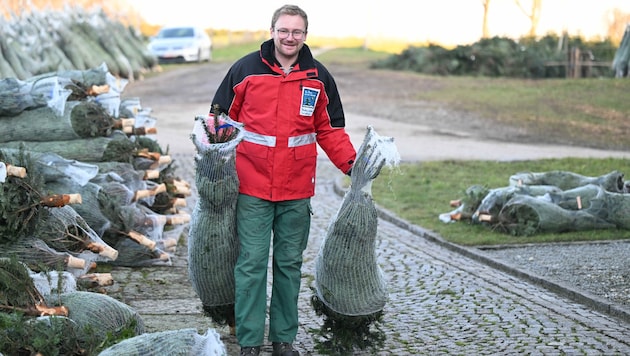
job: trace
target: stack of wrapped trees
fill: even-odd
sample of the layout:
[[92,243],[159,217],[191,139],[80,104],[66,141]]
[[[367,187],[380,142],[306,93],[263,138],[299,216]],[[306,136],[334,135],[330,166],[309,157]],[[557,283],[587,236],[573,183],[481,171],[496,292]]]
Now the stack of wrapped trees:
[[92,355],[113,339],[136,336],[144,333],[144,322],[138,313],[126,304],[104,294],[86,291],[79,291],[65,276],[48,273],[44,275],[34,273],[24,264],[12,258],[0,258],[0,312],[0,324],[3,332],[0,336],[0,353],[8,355],[34,354],[41,355]]
[[191,216],[180,209],[185,206],[190,185],[175,175],[174,163],[152,136],[156,131],[156,120],[150,116],[150,110],[142,108],[138,98],[123,99],[121,95],[127,81],[115,77],[104,65],[84,71],[74,70],[47,73],[24,80],[9,78],[0,80],[0,165],[5,177],[0,185],[0,257],[17,257],[32,267],[43,263],[35,257],[43,257],[47,266],[79,258],[86,262],[78,269],[64,266],[79,278],[98,262],[123,266],[170,265],[172,253]]
[[543,233],[556,233],[608,229],[630,229],[630,194],[622,172],[615,170],[599,176],[586,176],[573,171],[519,172],[509,177],[508,186],[490,189],[479,185],[471,186],[466,190],[464,198],[452,201],[451,205],[455,207],[451,212],[440,214],[440,221],[447,222],[465,220],[490,227],[494,230],[516,236],[530,236]]
[[140,33],[132,28],[127,27],[118,21],[111,19],[101,10],[86,11],[78,6],[63,11],[31,9],[20,14],[12,14],[8,20],[0,16],[0,78],[16,78],[24,80],[33,76],[58,70],[86,70],[97,66],[104,62],[114,75],[130,80],[141,78],[144,73],[157,67],[157,59],[148,50]]

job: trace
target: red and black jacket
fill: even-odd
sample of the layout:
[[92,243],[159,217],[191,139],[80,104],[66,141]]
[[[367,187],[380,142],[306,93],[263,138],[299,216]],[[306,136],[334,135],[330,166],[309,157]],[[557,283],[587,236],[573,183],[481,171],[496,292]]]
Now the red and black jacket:
[[241,193],[272,201],[279,201],[308,198],[314,195],[318,143],[337,168],[344,172],[349,170],[356,156],[356,152],[345,129],[345,117],[335,81],[326,68],[313,57],[307,45],[303,46],[291,72],[286,74],[275,59],[273,39],[261,44],[261,49],[238,60],[230,69],[217,90],[211,107],[217,105],[234,120],[243,123],[247,134],[237,148],[236,166],[239,178]]

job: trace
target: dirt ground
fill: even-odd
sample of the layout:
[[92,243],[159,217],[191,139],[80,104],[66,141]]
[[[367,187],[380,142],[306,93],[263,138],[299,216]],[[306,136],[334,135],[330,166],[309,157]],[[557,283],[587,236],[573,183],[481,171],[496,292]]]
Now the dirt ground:
[[[345,65],[332,65],[328,68],[335,78],[341,95],[346,115],[346,127],[355,146],[361,145],[367,125],[371,125],[379,135],[393,137],[404,161],[460,159],[517,160],[525,159],[558,158],[570,156],[595,157],[630,157],[630,153],[619,151],[608,151],[568,146],[546,141],[544,137],[533,137],[519,127],[506,127],[471,113],[458,111],[429,102],[414,100],[414,93],[439,85],[439,78],[434,79],[416,76],[403,72],[357,68]],[[210,62],[210,63],[181,65],[156,75],[151,74],[144,79],[131,82],[124,88],[123,97],[139,97],[142,107],[151,109],[151,115],[158,120],[157,140],[172,153],[192,152],[194,148],[189,138],[195,115],[207,115],[214,92],[231,64]]]

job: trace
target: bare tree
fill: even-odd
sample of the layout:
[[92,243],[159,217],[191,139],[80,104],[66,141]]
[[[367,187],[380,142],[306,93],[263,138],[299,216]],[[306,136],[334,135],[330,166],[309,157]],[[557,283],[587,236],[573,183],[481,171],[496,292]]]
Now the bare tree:
[[483,13],[482,34],[482,38],[488,38],[489,36],[488,23],[488,14],[489,10],[490,0],[481,0],[481,1],[483,8]]
[[536,35],[538,25],[540,20],[542,0],[532,0],[531,6],[531,10],[527,11],[523,6],[519,0],[514,1],[521,10],[530,20],[530,29],[528,35],[531,37],[535,37]]

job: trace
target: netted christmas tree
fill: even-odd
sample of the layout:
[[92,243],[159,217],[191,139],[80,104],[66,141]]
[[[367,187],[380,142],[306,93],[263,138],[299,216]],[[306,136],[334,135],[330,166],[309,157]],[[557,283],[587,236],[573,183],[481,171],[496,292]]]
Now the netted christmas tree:
[[236,147],[243,138],[245,133],[241,124],[230,119],[227,115],[216,113],[207,117],[197,115],[191,138],[197,150],[195,158],[196,170],[195,181],[199,195],[191,217],[188,241],[189,276],[195,291],[201,299],[204,312],[219,324],[228,324],[232,329],[235,325],[234,314],[235,291],[234,270],[239,250],[236,229],[236,204],[238,195],[239,183],[235,165]]
[[351,353],[353,349],[378,348],[384,342],[384,335],[378,327],[389,295],[384,274],[377,263],[376,244],[378,221],[377,211],[371,195],[371,183],[380,173],[383,167],[397,165],[400,157],[391,137],[380,137],[370,125],[363,142],[358,151],[351,175],[351,186],[345,195],[340,208],[329,226],[326,237],[316,258],[314,293],[311,301],[316,312],[325,318],[321,334],[327,339],[320,347],[338,354]]
[[214,329],[208,329],[204,335],[198,334],[197,330],[192,328],[172,330],[151,333],[147,333],[124,340],[100,352],[98,356],[117,356],[121,355],[132,356],[160,356],[164,355],[175,356],[187,356],[191,355],[200,356],[217,356],[228,355],[223,343],[220,339],[220,335]]

